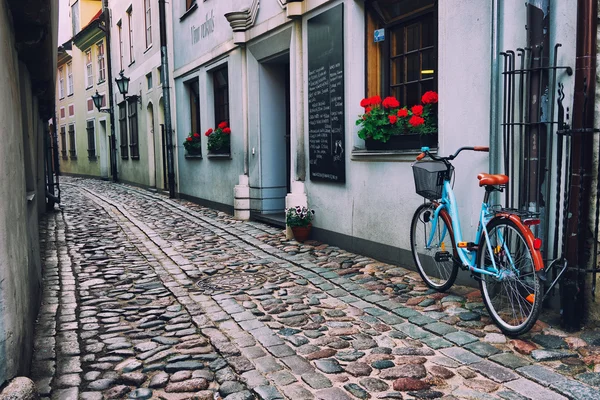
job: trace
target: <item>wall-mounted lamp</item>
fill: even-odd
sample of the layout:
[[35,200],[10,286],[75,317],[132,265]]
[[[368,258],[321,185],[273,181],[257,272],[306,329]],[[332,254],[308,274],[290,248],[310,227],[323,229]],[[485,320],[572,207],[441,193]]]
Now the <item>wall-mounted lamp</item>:
[[101,112],[110,113],[112,109],[108,108],[102,109],[102,105],[104,97],[104,96],[99,94],[97,90],[95,94],[91,96],[94,104],[98,111]]
[[129,87],[130,78],[124,76],[124,72],[120,70],[119,77],[115,78],[115,82],[116,82],[120,93],[123,95],[125,100],[133,99],[137,100],[140,105],[142,104],[141,96],[135,95],[131,96],[127,96],[128,91]]

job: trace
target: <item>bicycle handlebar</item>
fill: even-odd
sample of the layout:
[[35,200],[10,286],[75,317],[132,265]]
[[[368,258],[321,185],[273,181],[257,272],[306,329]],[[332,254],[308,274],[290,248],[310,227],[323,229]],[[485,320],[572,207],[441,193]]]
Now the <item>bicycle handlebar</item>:
[[416,159],[418,161],[422,159],[426,156],[428,156],[434,160],[439,161],[447,161],[455,159],[459,153],[465,150],[483,152],[489,152],[489,147],[485,146],[476,146],[472,147],[462,147],[457,150],[454,154],[446,157],[439,157],[432,155],[429,151],[429,147],[422,147],[421,149],[422,153],[419,154]]

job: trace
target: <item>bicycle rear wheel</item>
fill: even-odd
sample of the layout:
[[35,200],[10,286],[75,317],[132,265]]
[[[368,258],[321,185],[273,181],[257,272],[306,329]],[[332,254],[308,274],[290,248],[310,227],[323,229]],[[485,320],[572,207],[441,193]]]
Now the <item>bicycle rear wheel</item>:
[[[412,254],[416,266],[423,280],[429,287],[441,292],[445,291],[453,285],[458,272],[458,265],[455,261],[456,251],[450,220],[445,210],[441,211],[437,221],[433,219],[436,206],[431,203],[421,205],[416,211],[411,222],[410,238]],[[428,244],[433,229],[433,240]]]
[[536,272],[535,263],[532,255],[535,250],[529,246],[525,237],[527,228],[506,218],[494,218],[488,223],[487,228],[489,239],[489,246],[484,233],[481,237],[478,254],[479,268],[489,270],[493,267],[492,257],[500,274],[500,278],[480,273],[480,287],[482,294],[482,298],[491,317],[504,333],[511,336],[518,336],[530,330],[537,320],[542,300],[540,280]]

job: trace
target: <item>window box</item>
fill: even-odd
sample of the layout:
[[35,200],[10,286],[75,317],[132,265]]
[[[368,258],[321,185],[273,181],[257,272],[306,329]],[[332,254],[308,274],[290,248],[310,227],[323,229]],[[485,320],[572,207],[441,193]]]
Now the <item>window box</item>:
[[207,156],[210,159],[231,159],[231,155],[228,149],[224,150],[218,150],[224,152],[209,152]]
[[422,147],[426,146],[432,148],[437,148],[438,138],[437,132],[433,134],[413,134],[397,135],[391,136],[387,142],[378,141],[370,138],[365,140],[365,146],[367,150],[418,150]]

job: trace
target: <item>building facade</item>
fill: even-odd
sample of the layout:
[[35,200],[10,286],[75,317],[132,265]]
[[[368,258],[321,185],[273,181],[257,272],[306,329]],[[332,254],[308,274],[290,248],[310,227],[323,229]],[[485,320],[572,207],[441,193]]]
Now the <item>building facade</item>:
[[[413,213],[423,199],[414,192],[411,164],[419,153],[420,144],[371,151],[358,136],[357,117],[365,112],[360,103],[365,96],[396,96],[403,107],[418,104],[424,92],[432,90],[439,94],[437,136],[428,137],[438,154],[448,155],[462,146],[491,145],[492,153],[468,153],[455,160],[456,174],[455,186],[465,237],[474,235],[483,192],[477,185],[476,172],[500,172],[501,140],[499,133],[502,111],[499,51],[527,46],[526,10],[516,1],[481,3],[465,0],[450,3],[427,0],[408,2],[336,0],[285,1],[281,0],[213,1],[173,1],[174,66],[179,194],[242,216],[282,220],[284,207],[307,204],[317,212],[313,224],[313,237],[385,260],[412,266],[408,231]],[[563,43],[558,63],[574,65],[576,10],[554,1],[549,14],[560,16],[561,23],[552,20],[551,43]],[[226,155],[209,153],[205,132],[226,120],[231,128],[230,151]],[[203,142],[201,155],[188,155],[182,145],[189,133],[200,132]],[[565,105],[572,101],[573,78],[560,73],[558,77],[565,86]]]
[[98,111],[93,102],[92,97],[96,92],[103,96],[103,106],[107,106],[108,92],[108,69],[106,36],[103,29],[102,2],[90,0],[77,0],[70,3],[70,20],[72,28],[72,38],[58,49],[58,55],[56,105],[56,120],[60,157],[60,168],[63,173],[108,179],[110,174],[110,119],[107,114]]
[[[0,77],[0,118],[2,125],[0,147],[0,192],[2,196],[0,203],[0,389],[15,376],[28,374],[33,350],[33,333],[41,298],[41,268],[38,221],[41,215],[46,209],[46,192],[44,166],[44,138],[49,135],[47,121],[51,118],[54,111],[55,72],[58,23],[58,5],[56,1],[10,1],[0,1],[0,65],[3,71]],[[41,40],[30,40],[34,37]]]
[[108,1],[111,12],[111,41],[113,78],[118,79],[120,71],[129,81],[129,89],[126,96],[121,95],[113,79],[114,105],[117,143],[119,180],[139,185],[167,189],[167,178],[165,112],[162,78],[159,8],[158,2],[149,0],[134,0],[129,2],[117,1]]

